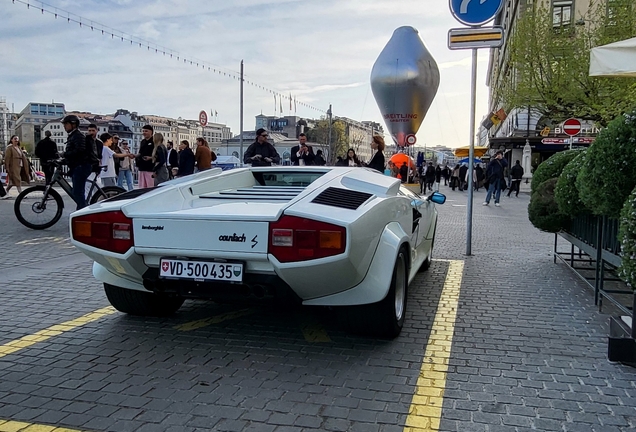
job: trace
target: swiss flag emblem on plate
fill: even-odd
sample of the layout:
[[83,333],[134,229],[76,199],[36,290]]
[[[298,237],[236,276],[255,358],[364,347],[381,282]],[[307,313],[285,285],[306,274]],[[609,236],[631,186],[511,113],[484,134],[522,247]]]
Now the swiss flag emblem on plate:
[[167,262],[163,262],[162,265],[162,269],[165,273],[166,272],[169,270],[169,263]]

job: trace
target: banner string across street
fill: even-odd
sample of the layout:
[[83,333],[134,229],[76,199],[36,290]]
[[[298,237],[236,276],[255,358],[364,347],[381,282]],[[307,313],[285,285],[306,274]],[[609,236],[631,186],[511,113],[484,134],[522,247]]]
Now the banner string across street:
[[[129,42],[131,46],[137,46],[164,56],[168,56],[172,59],[225,77],[237,80],[241,79],[240,73],[225,69],[211,63],[189,56],[184,56],[176,51],[96,22],[43,2],[24,0],[12,0],[13,4],[20,3],[35,11],[39,11],[43,14],[47,13],[57,18],[64,19],[69,23],[76,23],[82,28],[100,32],[105,36],[111,36],[111,39],[118,39],[122,42]],[[244,78],[243,82],[273,95],[275,109],[278,101],[281,114],[283,110],[283,100],[289,104],[289,109],[295,112],[298,105],[326,114],[326,111],[304,102],[298,100],[291,93],[285,94]]]

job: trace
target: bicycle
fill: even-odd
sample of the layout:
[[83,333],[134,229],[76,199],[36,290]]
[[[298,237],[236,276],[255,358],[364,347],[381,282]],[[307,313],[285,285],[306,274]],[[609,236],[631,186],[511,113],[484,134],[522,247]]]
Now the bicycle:
[[[26,227],[37,230],[49,228],[59,221],[62,215],[64,204],[62,196],[52,186],[57,183],[75,202],[72,191],[72,187],[65,178],[62,169],[64,161],[60,159],[48,162],[56,166],[50,183],[44,186],[38,185],[25,189],[17,196],[14,206],[14,212],[18,220]],[[124,193],[125,189],[115,186],[100,187],[96,177],[87,179],[87,183],[91,184],[86,202],[92,205],[103,200]]]

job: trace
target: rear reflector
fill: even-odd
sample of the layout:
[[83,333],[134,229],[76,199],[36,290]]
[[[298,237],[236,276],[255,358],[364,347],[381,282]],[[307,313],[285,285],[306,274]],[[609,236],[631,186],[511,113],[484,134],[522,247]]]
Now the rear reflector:
[[134,244],[133,240],[132,219],[128,218],[120,211],[111,211],[80,216],[72,218],[71,233],[73,239],[81,243],[101,249],[121,254],[127,252]]
[[344,253],[346,244],[346,228],[323,222],[315,221],[310,219],[291,216],[284,216],[277,221],[270,224],[270,239],[268,252],[282,262],[304,261],[332,256]]

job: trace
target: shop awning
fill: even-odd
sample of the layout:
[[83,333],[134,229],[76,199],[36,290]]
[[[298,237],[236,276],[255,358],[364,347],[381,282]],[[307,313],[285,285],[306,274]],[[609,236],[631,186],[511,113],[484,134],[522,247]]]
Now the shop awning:
[[[469,146],[464,146],[466,147],[461,147],[454,149],[453,154],[457,157],[461,157],[461,158],[470,156],[469,155]],[[483,156],[489,149],[489,147],[485,147],[475,146],[474,149],[474,157],[478,158]]]
[[597,47],[593,48],[590,52],[590,63],[589,76],[616,77],[636,77],[636,38],[629,39]]

